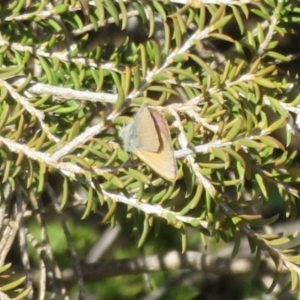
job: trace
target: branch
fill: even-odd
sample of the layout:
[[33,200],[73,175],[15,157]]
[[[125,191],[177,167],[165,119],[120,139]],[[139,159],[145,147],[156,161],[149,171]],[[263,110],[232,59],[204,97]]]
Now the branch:
[[[85,91],[79,91],[69,88],[60,87],[47,84],[38,83],[38,82],[31,81],[29,85],[24,89],[28,92],[38,95],[43,95],[47,94],[53,96],[56,100],[73,99],[79,101],[85,101],[107,103],[115,103],[117,99],[117,95],[109,93],[104,93]],[[19,76],[16,78],[12,78],[12,85],[18,87],[22,86],[26,82],[26,78],[24,76],[20,77]]]
[[[192,270],[219,275],[233,275],[248,276],[255,267],[254,260],[243,258],[232,259],[217,257],[211,255],[207,255],[200,252],[192,251],[188,251],[183,254],[176,251],[172,251],[162,255],[152,255],[145,257],[108,261],[104,261],[90,264],[83,264],[81,268],[83,275],[86,280],[97,280],[109,277],[125,275],[130,275],[162,271],[185,270]],[[258,274],[266,274],[267,272],[274,271],[270,262],[270,260],[262,259],[260,266],[261,270]],[[70,269],[63,270],[63,280],[71,283],[75,282],[75,272]]]

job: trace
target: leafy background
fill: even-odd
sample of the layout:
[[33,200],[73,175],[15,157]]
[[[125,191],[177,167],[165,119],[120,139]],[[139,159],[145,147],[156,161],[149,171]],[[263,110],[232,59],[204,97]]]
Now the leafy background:
[[[87,0],[38,1],[22,0],[18,1],[0,1],[0,24],[0,211],[1,233],[0,247],[1,299],[66,299],[70,296],[81,299],[214,299],[257,299],[268,292],[272,298],[297,299],[299,284],[298,202],[299,160],[298,153],[299,119],[299,1],[175,1],[135,1]],[[131,158],[121,145],[120,130],[144,102],[163,115],[169,124],[178,168],[178,180],[174,183],[166,182],[136,157]]]

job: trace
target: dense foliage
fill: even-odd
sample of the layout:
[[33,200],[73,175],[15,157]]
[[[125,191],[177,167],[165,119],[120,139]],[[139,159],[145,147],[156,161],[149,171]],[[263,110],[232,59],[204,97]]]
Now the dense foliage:
[[[298,214],[299,189],[299,160],[298,149],[300,102],[298,73],[300,4],[299,0],[265,1],[180,1],[64,0],[58,1],[10,0],[0,2],[0,211],[1,233],[0,247],[1,299],[8,297],[43,299],[51,296],[57,299],[79,291],[79,299],[87,299],[86,292],[109,299],[133,299],[152,292],[150,286],[165,299],[188,299],[205,294],[210,277],[202,278],[200,274],[216,274],[223,279],[243,275],[247,282],[235,299],[266,292],[298,294],[300,271],[299,266],[300,258],[296,232],[285,231],[285,224],[291,224]],[[169,124],[178,170],[178,179],[174,182],[166,181],[135,156],[131,157],[124,149],[120,131],[144,102],[161,114]],[[141,277],[110,276],[151,273],[146,284]],[[249,273],[256,276],[256,283],[248,277]],[[263,282],[267,273],[270,283]],[[102,263],[95,263],[101,257]]]

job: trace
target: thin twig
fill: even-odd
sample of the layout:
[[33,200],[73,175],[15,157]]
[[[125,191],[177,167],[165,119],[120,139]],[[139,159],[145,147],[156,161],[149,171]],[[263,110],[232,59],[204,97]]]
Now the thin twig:
[[[73,89],[35,82],[36,81],[31,81],[29,85],[24,89],[28,92],[38,95],[49,95],[53,96],[53,101],[59,101],[73,99],[77,101],[84,101],[106,103],[115,103],[118,96],[114,94],[108,93],[98,92],[82,91],[78,91]],[[26,80],[26,78],[22,76],[22,78],[18,77],[9,79],[12,83],[12,85],[18,87],[23,85]]]
[[53,205],[55,208],[57,213],[60,217],[63,231],[65,236],[70,253],[73,260],[74,266],[76,272],[77,282],[79,290],[79,300],[83,300],[86,299],[86,293],[84,285],[83,275],[81,269],[80,262],[75,248],[73,243],[72,238],[67,225],[66,219],[64,215],[60,210],[56,195],[55,195],[54,191],[50,185],[51,184],[47,184],[47,190],[48,194],[52,201]]
[[[26,232],[24,219],[23,215],[25,210],[26,210],[26,204],[24,201],[24,197],[21,195],[23,194],[21,185],[17,183],[16,198],[16,204],[17,204],[15,208],[17,215],[19,215],[20,220],[19,225],[20,223],[19,234],[19,240],[20,248],[22,263],[24,267],[26,274],[26,287],[33,287],[31,268],[26,240]],[[31,289],[30,293],[27,297],[29,298],[27,299],[33,299],[33,289]]]
[[[248,276],[255,267],[255,258],[237,258],[233,259],[220,257],[216,257],[215,255],[209,255],[194,251],[189,251],[182,253],[176,251],[172,251],[161,255],[152,255],[144,257],[99,262],[95,263],[82,265],[82,271],[85,277],[90,280],[97,280],[114,276],[129,275],[163,271],[180,270],[192,270],[219,275],[225,275],[229,276],[236,275],[243,276]],[[261,274],[275,270],[272,264],[270,259],[261,259]],[[65,281],[74,282],[74,271],[68,269],[63,272]]]
[[174,212],[174,211],[163,208],[161,205],[151,204],[146,203],[138,200],[135,195],[129,195],[126,196],[120,192],[116,193],[111,192],[103,190],[102,190],[104,195],[111,199],[113,199],[113,201],[120,202],[125,204],[136,208],[144,212],[148,215],[154,215],[167,219],[168,214],[172,214],[179,222],[182,222],[190,224],[193,220],[193,222],[197,222],[199,226],[207,229],[208,227],[208,222],[195,217],[183,216],[178,213]]
[[[45,298],[43,294],[46,292],[46,280],[48,276],[49,281],[49,285],[54,299],[60,296],[62,296],[67,300],[68,298],[66,294],[67,292],[65,286],[61,284],[61,280],[62,276],[61,271],[55,259],[50,243],[44,218],[42,213],[39,213],[42,211],[40,207],[42,201],[37,201],[33,192],[30,195],[30,200],[33,207],[38,213],[35,214],[35,218],[39,224],[41,230],[41,234],[42,246],[38,243],[32,235],[28,233],[31,242],[34,246],[40,256],[41,260],[41,272],[48,272],[44,274],[46,277],[41,276],[40,285],[40,294],[39,296],[41,300]],[[25,212],[24,215],[25,218]]]
[[14,88],[6,81],[0,78],[0,84],[5,87],[12,97],[14,99],[20,103],[24,109],[37,118],[43,131],[44,131],[51,141],[52,140],[58,143],[59,139],[56,136],[51,133],[48,126],[44,121],[44,117],[45,117],[44,113],[35,108],[28,100],[28,99],[16,92]]

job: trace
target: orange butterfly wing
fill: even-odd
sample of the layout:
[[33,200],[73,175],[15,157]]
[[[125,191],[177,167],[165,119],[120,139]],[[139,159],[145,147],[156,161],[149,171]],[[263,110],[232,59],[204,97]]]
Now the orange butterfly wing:
[[155,152],[151,151],[147,151],[143,148],[138,148],[133,151],[137,156],[147,164],[156,172],[162,177],[170,181],[175,181],[177,177],[177,168],[175,159],[174,152],[171,141],[169,129],[167,124],[163,117],[156,111],[151,112],[151,116],[153,119],[158,136],[159,144],[159,149]]

